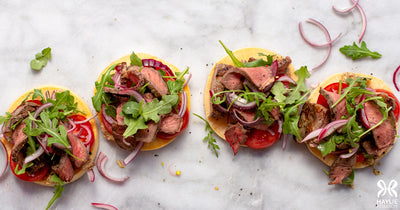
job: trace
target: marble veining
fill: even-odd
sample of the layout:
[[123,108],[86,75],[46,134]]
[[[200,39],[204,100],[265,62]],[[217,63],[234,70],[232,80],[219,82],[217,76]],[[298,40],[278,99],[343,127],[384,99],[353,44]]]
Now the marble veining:
[[[15,99],[27,90],[42,84],[56,84],[68,87],[77,93],[90,105],[95,81],[101,72],[110,62],[134,51],[152,54],[166,60],[181,69],[189,66],[193,76],[190,86],[192,101],[191,112],[204,115],[202,102],[206,78],[213,64],[226,54],[217,41],[221,40],[232,50],[247,47],[257,47],[266,48],[281,54],[291,56],[295,69],[305,65],[310,68],[318,64],[325,56],[327,48],[311,48],[301,38],[298,31],[298,23],[312,17],[323,23],[335,38],[340,32],[343,36],[333,45],[331,55],[325,64],[313,73],[307,84],[316,84],[333,73],[349,71],[371,74],[385,80],[393,90],[392,74],[399,64],[400,16],[397,10],[400,1],[390,0],[383,2],[368,0],[359,0],[367,15],[368,25],[364,38],[369,48],[380,52],[383,56],[378,60],[366,59],[354,61],[345,57],[339,51],[340,47],[357,41],[361,28],[361,18],[356,9],[349,15],[338,15],[331,10],[332,3],[341,8],[347,7],[352,3],[344,0],[331,1],[261,0],[255,1],[243,0],[229,1],[225,0],[183,1],[174,0],[122,1],[91,0],[53,1],[40,0],[32,2],[18,0],[12,1],[0,0],[0,80],[1,96],[0,113],[4,113]],[[218,159],[202,140],[205,135],[203,122],[191,115],[189,128],[175,141],[163,149],[141,153],[127,168],[121,169],[114,163],[128,154],[101,137],[99,150],[105,152],[109,157],[107,168],[113,176],[129,175],[130,179],[122,184],[116,184],[104,179],[95,169],[96,181],[91,184],[86,177],[66,186],[62,197],[54,203],[52,209],[92,209],[90,202],[102,202],[114,205],[120,209],[376,209],[378,188],[377,181],[381,179],[387,183],[393,179],[400,182],[400,166],[397,162],[400,157],[399,146],[395,145],[390,153],[382,159],[377,167],[383,174],[375,177],[371,168],[356,171],[354,190],[341,186],[328,186],[329,180],[321,170],[328,168],[309,153],[304,146],[290,141],[283,152],[281,141],[268,149],[257,151],[243,147],[237,156],[233,156],[230,146],[221,139],[216,140],[221,148]],[[9,169],[0,180],[0,209],[43,209],[53,195],[54,189],[18,181]],[[52,48],[52,59],[44,69],[38,72],[30,69],[29,63],[36,53],[48,46]],[[311,24],[303,23],[307,36],[316,42],[326,42],[323,33]],[[167,169],[171,165],[182,172],[181,176],[172,176]]]

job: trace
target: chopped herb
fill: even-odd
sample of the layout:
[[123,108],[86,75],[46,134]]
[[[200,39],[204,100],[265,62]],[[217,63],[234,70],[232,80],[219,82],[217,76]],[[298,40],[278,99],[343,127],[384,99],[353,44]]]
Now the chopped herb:
[[92,102],[94,107],[97,112],[100,112],[101,106],[104,101],[105,101],[106,95],[104,91],[103,92],[103,87],[107,86],[106,85],[106,82],[110,82],[110,79],[112,82],[111,75],[111,71],[115,69],[115,67],[119,64],[115,64],[111,66],[110,66],[102,76],[100,80],[100,82],[95,82],[96,93],[95,94],[92,98]]
[[55,188],[55,192],[52,198],[49,202],[46,208],[46,210],[50,208],[53,203],[60,197],[61,197],[62,193],[64,190],[64,182],[55,174],[53,174],[50,179],[51,182],[55,182],[56,183]]
[[35,59],[31,60],[30,65],[32,69],[36,70],[40,70],[45,66],[47,65],[48,60],[52,59],[51,58],[51,49],[52,48],[48,47],[44,49],[39,53],[38,52],[35,56]]
[[357,43],[353,42],[353,45],[346,45],[339,49],[341,53],[343,53],[345,56],[350,57],[354,60],[364,57],[368,57],[368,56],[374,59],[380,58],[381,56],[381,54],[377,52],[373,52],[368,49],[365,42],[363,40],[360,46],[360,47],[355,44]]
[[143,66],[142,61],[133,51],[130,57],[131,65],[133,65],[141,67]]
[[232,61],[234,64],[234,66],[239,67],[244,67],[244,64],[238,59],[234,56],[232,51],[225,47],[225,45],[221,42],[223,41],[219,40],[220,44],[222,45],[226,52],[230,57]]
[[217,150],[221,149],[220,148],[216,143],[216,139],[212,136],[213,132],[213,131],[208,121],[199,115],[194,113],[193,114],[202,120],[206,123],[205,130],[206,131],[208,131],[208,133],[206,137],[204,137],[203,142],[208,142],[208,148],[214,152],[217,158],[218,158],[218,152]]

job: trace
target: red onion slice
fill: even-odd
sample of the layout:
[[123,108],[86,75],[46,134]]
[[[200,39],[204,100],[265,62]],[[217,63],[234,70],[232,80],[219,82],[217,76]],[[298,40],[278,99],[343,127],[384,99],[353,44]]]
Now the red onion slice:
[[131,89],[125,89],[123,90],[118,94],[133,96],[131,97],[133,97],[137,100],[136,101],[140,103],[142,100],[144,104],[145,103],[146,103],[144,98],[138,91]]
[[109,210],[118,210],[117,208],[109,204],[101,203],[91,203],[91,205],[97,208],[99,208]]
[[[321,29],[324,33],[326,37],[327,41],[326,46],[328,47],[328,51],[327,54],[321,63],[311,69],[311,72],[316,69],[323,65],[327,60],[330,55],[332,47],[332,43],[331,37],[328,31],[325,26],[321,23],[311,18],[310,18],[306,20],[306,21],[315,25]],[[300,21],[299,26],[300,34],[302,34],[302,26]],[[302,35],[303,39],[308,43],[306,38],[305,40],[304,37],[305,39],[304,35]],[[309,43],[311,46],[316,43]],[[340,35],[336,38],[334,39],[336,40],[341,34],[338,34]]]
[[0,139],[1,147],[3,151],[4,156],[3,154],[3,165],[4,165],[2,169],[0,171],[0,176],[1,178],[4,174],[8,167],[8,157],[6,148],[2,140],[1,141],[1,136]]
[[66,132],[69,133],[75,130],[76,128],[76,123],[71,119],[67,118],[68,121],[71,126],[72,124],[72,127]]
[[185,81],[183,85],[184,88],[189,82],[192,76],[192,73],[189,73],[188,77]]
[[88,171],[86,172],[88,176],[88,178],[90,182],[94,182],[95,180],[95,174],[93,170],[94,169],[88,169],[90,170],[86,170]]
[[346,158],[344,159],[352,157],[357,151],[358,151],[359,147],[354,147],[356,148],[352,148],[350,153],[342,154],[339,156],[342,158]]
[[87,135],[85,138],[86,138],[86,141],[82,143],[86,146],[88,145],[91,144],[94,139],[93,137],[92,139],[92,133],[89,126],[85,125],[81,125],[82,128],[86,130],[88,134]]
[[126,166],[135,158],[140,151],[144,144],[144,143],[140,141],[134,150],[123,160],[123,164]]
[[331,40],[326,43],[320,44],[310,41],[304,34],[304,30],[302,26],[302,24],[303,23],[299,22],[299,30],[300,34],[304,41],[310,45],[310,46],[315,47],[324,47],[332,44],[340,38],[342,33],[339,33],[339,34],[335,39]]
[[38,141],[38,142],[42,148],[43,148],[45,153],[47,154],[50,152],[47,148],[47,145],[48,135],[46,134],[43,139],[39,136],[36,137]]
[[337,120],[330,123],[324,127],[318,136],[317,142],[333,133],[335,131],[345,125],[348,121],[347,119],[345,120]]
[[188,100],[187,99],[187,94],[184,90],[181,94],[181,98],[182,102],[181,101],[180,109],[178,115],[181,117],[183,117],[186,111],[187,107]]
[[107,155],[106,155],[102,152],[100,152],[96,162],[96,166],[100,174],[107,179],[111,181],[118,182],[123,182],[130,178],[128,177],[130,176],[126,176],[118,178],[112,177],[107,173],[106,173],[105,169],[105,165],[108,159]]
[[[256,101],[248,102],[245,99],[239,98],[238,97],[235,93],[231,92],[226,92],[228,93],[225,93],[227,99],[226,100],[228,104],[232,104],[232,107],[237,108],[241,110],[248,110],[253,109],[255,108],[257,104]],[[232,103],[233,101],[233,105]]]
[[105,108],[105,104],[102,104],[101,107],[101,113],[104,119],[111,125],[114,123],[116,123],[116,120],[110,116],[106,114]]
[[44,153],[44,151],[43,147],[39,147],[34,153],[26,157],[24,161],[24,164],[26,164],[36,159]]
[[[357,7],[361,15],[362,19],[362,27],[361,32],[359,38],[359,42],[360,44],[365,33],[367,25],[367,21],[365,13],[362,7],[357,3],[356,2],[356,7]],[[354,4],[355,2],[355,0],[351,0],[353,1]]]
[[400,66],[398,66],[393,75],[393,82],[395,87],[397,91],[400,91],[399,86],[400,86],[399,82]]
[[85,123],[97,117],[97,115],[94,115],[89,118],[84,119],[86,120],[80,121],[76,121],[75,124],[80,124]]
[[350,7],[346,9],[341,10],[337,9],[333,4],[332,9],[336,12],[343,14],[347,13],[354,9],[358,4],[359,0],[353,1],[354,4]]
[[308,134],[305,138],[304,137],[302,141],[299,142],[302,143],[308,141],[314,138],[317,138],[321,132],[322,130],[322,128],[320,128],[315,130],[314,130]]
[[33,118],[34,118],[36,119],[43,110],[53,106],[53,103],[46,103],[42,105],[35,111],[35,112],[33,116]]
[[288,82],[292,84],[296,85],[296,82],[290,77],[286,75],[282,75],[284,76],[280,76],[276,81],[284,82]]
[[248,122],[240,118],[237,114],[237,113],[236,109],[233,109],[233,117],[241,124],[248,127],[252,127],[260,123],[262,119],[261,117],[256,117],[258,118],[252,121]]
[[288,134],[284,134],[283,137],[283,142],[282,149],[285,150],[287,143]]
[[169,67],[161,62],[153,59],[142,59],[142,63],[144,67],[152,67],[158,69],[158,68],[164,70],[168,75],[173,76],[175,75]]

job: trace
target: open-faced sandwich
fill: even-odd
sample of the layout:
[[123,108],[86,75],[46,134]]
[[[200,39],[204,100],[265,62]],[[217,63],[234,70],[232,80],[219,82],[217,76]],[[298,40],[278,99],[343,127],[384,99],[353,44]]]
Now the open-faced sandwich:
[[13,103],[6,114],[2,119],[4,123],[2,128],[3,138],[2,140],[6,147],[9,158],[10,167],[15,176],[22,180],[35,183],[46,186],[55,186],[56,190],[55,195],[48,205],[48,207],[60,196],[63,189],[63,185],[77,180],[94,166],[94,160],[97,152],[98,144],[98,132],[95,120],[92,117],[90,109],[80,97],[66,88],[53,85],[43,85],[25,93]]
[[[111,63],[101,74],[98,80],[95,84],[96,89],[92,101],[100,119],[102,132],[108,140],[114,141],[121,148],[128,151],[145,150],[152,150],[160,148],[170,143],[187,128],[189,119],[190,95],[189,89],[187,85],[188,80],[185,81],[184,75],[188,73],[188,67],[185,71],[181,72],[174,66],[153,56],[143,53],[127,55]],[[130,161],[124,161],[125,164]]]
[[297,113],[299,105],[303,104],[307,91],[304,80],[310,76],[305,66],[295,71],[291,63],[290,57],[283,57],[275,53],[265,49],[257,48],[244,48],[233,52],[227,49],[221,42],[228,55],[219,60],[213,67],[208,78],[205,90],[204,99],[204,103],[207,120],[212,128],[219,136],[227,141],[231,146],[235,155],[241,146],[247,146],[255,149],[259,149],[269,147],[280,138],[282,134],[294,134],[298,136],[299,132],[297,126],[298,117]]
[[303,107],[301,111],[299,125],[301,136],[298,140],[305,143],[312,154],[313,154],[330,167],[329,176],[331,180],[330,184],[346,184],[351,185],[354,177],[354,169],[363,168],[369,166],[374,166],[376,162],[389,152],[395,142],[398,129],[399,109],[399,102],[392,92],[388,85],[381,80],[373,76],[357,73],[340,73],[331,76],[314,89],[309,98],[310,99]]

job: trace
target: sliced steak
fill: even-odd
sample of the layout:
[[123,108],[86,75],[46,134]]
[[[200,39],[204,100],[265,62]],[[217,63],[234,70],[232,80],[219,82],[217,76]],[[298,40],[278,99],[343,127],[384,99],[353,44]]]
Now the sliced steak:
[[159,129],[159,123],[155,123],[154,121],[151,121],[146,124],[149,127],[146,129],[142,129],[138,130],[138,131],[135,135],[136,141],[141,141],[147,143],[152,142],[155,138]]
[[181,128],[183,123],[183,119],[179,115],[174,113],[170,113],[170,114],[163,116],[160,121],[160,130],[158,131],[168,134],[174,134],[180,131]]
[[241,74],[232,72],[227,72],[221,79],[221,83],[226,89],[231,90],[239,90],[243,89],[243,85],[242,76]]
[[234,68],[232,71],[240,74],[246,78],[249,81],[255,85],[258,89],[262,91],[267,87],[272,84],[275,80],[275,76],[270,67],[260,66],[260,67],[240,68]]
[[[235,67],[231,65],[221,64],[223,63],[217,63],[215,67],[214,72],[213,78],[211,83],[210,92],[211,90],[214,94],[225,90],[224,86],[221,82],[222,78],[227,72],[232,70]],[[209,117],[217,119],[221,118],[225,116],[225,114],[218,109],[217,105],[213,104],[211,100],[210,101],[210,106],[211,108]],[[222,94],[215,96],[221,99],[224,98]]]
[[163,95],[169,94],[169,90],[167,85],[162,76],[158,71],[153,68],[147,67],[143,67],[141,71],[140,72],[143,76],[145,80],[145,81],[149,83],[148,86],[151,92],[158,98],[162,96]]
[[247,130],[243,128],[243,126],[239,123],[235,123],[237,124],[229,124],[227,128],[224,133],[226,141],[231,145],[234,155],[236,155],[241,145],[245,143],[247,139]]
[[356,155],[354,155],[351,157],[346,159],[338,157],[335,161],[330,168],[329,174],[329,178],[333,181],[329,182],[330,185],[335,184],[342,184],[343,179],[349,176],[351,173],[356,162]]
[[146,83],[145,79],[141,73],[140,74],[141,68],[142,67],[130,65],[126,70],[121,70],[121,84],[126,86],[130,86],[129,85],[130,82],[134,83],[134,86],[133,86],[135,90],[138,90],[143,87]]
[[63,153],[61,157],[60,158],[59,162],[51,167],[54,172],[58,175],[60,179],[66,182],[70,182],[71,181],[74,174],[74,169],[67,153]]
[[149,103],[153,101],[155,97],[153,94],[148,92],[149,93],[145,93],[143,96],[146,102]]
[[121,103],[116,109],[116,118],[117,124],[122,126],[126,124],[124,122],[124,118],[121,114],[122,110],[122,108],[125,104],[126,103]]
[[364,140],[361,143],[362,148],[364,148],[365,152],[369,155],[374,159],[376,159],[382,156],[386,150],[387,148],[380,149],[379,150],[375,144],[374,140],[371,138],[372,139]]
[[302,138],[306,137],[308,134],[314,130],[321,128],[328,124],[330,119],[329,113],[329,109],[328,109],[321,105],[313,103],[307,102],[303,105],[300,115],[300,118],[298,124],[298,125],[300,132]]
[[26,126],[27,125],[23,122],[16,127],[16,128],[12,134],[12,139],[14,143],[13,148],[12,146],[11,158],[14,162],[18,163],[19,159],[20,159],[19,154],[21,150],[25,145],[27,143],[28,139],[27,135],[23,132],[23,130]]
[[82,141],[81,141],[71,132],[67,134],[67,135],[70,145],[71,143],[72,150],[72,154],[77,158],[73,158],[72,162],[73,162],[75,167],[77,168],[81,168],[89,159],[89,153],[87,149],[84,145]]
[[5,134],[9,134],[11,135],[13,125],[28,117],[29,113],[30,112],[34,112],[40,105],[37,104],[33,102],[25,101],[15,110],[12,112],[12,116],[9,121],[5,126],[4,131]]
[[278,61],[278,74],[285,74],[287,73],[287,69],[289,65],[290,65],[292,61],[290,57],[288,56],[285,57]]
[[[338,120],[342,119],[343,116],[347,116],[348,114],[346,106],[346,102],[345,99],[343,99],[332,109],[331,110],[331,117],[332,121]],[[336,93],[327,91],[325,89],[321,88],[320,89],[320,94],[326,99],[329,106],[330,107],[338,101],[340,97],[340,95]]]
[[[391,112],[390,110],[388,117],[384,122],[374,129],[372,131],[373,136],[375,141],[375,145],[376,145],[378,149],[383,149],[388,147],[393,144],[395,138],[396,132],[396,120],[392,110]],[[364,109],[370,125],[372,127],[376,125],[383,119],[383,115],[378,105],[373,101],[369,101],[365,103],[364,104]]]

